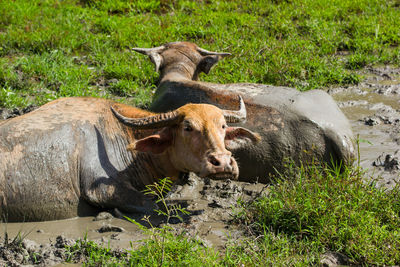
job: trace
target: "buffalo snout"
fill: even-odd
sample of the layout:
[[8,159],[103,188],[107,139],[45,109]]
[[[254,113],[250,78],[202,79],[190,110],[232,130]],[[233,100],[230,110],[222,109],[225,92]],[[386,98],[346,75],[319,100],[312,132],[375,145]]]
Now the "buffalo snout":
[[227,151],[227,153],[211,153],[207,156],[207,160],[211,173],[210,178],[215,179],[237,179],[238,173],[238,169],[237,164],[233,157],[232,156],[231,152]]

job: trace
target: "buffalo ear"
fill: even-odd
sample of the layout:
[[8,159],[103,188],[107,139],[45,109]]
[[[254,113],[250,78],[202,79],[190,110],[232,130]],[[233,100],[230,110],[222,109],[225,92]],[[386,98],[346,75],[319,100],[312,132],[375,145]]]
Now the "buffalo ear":
[[166,48],[163,44],[162,46],[151,48],[132,48],[132,50],[145,55],[149,56],[151,61],[152,61],[155,66],[155,71],[158,72],[160,68],[163,63],[163,58],[161,55],[162,52],[165,51]]
[[255,133],[245,128],[239,127],[228,127],[226,130],[225,141],[225,145],[226,149],[230,150],[234,150],[244,146],[248,144],[249,143],[253,143],[253,144],[258,142],[261,140],[261,136],[257,133]]
[[155,71],[158,72],[159,72],[160,68],[163,63],[163,58],[160,54],[156,53],[153,53],[149,55],[150,57],[151,62],[155,65]]
[[135,150],[141,152],[149,152],[155,154],[159,154],[164,152],[168,147],[172,145],[173,141],[173,136],[170,128],[169,127],[165,127],[158,133],[138,140],[134,143],[128,145],[127,149],[132,151]]
[[208,74],[211,69],[222,57],[217,55],[213,55],[211,56],[205,56],[201,61],[198,66],[198,72],[203,72],[207,74]]

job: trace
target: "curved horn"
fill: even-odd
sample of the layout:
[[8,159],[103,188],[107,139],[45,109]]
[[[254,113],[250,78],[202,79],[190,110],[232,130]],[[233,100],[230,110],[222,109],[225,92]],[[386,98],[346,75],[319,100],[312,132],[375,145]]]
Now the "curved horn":
[[162,46],[151,48],[132,48],[132,50],[138,52],[142,54],[148,55],[155,66],[155,71],[158,72],[163,61],[163,59],[160,54],[162,52],[167,48],[164,45]]
[[110,107],[113,113],[120,121],[126,125],[140,129],[151,129],[160,128],[171,125],[177,122],[183,118],[178,111],[173,111],[159,114],[152,116],[141,118],[129,118],[122,115],[112,107]]
[[239,105],[240,107],[238,111],[226,110],[222,110],[223,112],[223,114],[227,123],[235,123],[244,122],[246,119],[247,114],[245,104],[242,97],[239,94],[239,99],[240,103]]
[[231,53],[225,53],[215,52],[209,51],[205,49],[198,47],[197,46],[197,51],[204,56],[211,55],[218,55],[223,57],[231,55]]
[[152,53],[160,53],[164,50],[165,50],[166,47],[163,44],[162,46],[151,48],[130,48],[134,51],[138,52],[142,54],[149,55]]

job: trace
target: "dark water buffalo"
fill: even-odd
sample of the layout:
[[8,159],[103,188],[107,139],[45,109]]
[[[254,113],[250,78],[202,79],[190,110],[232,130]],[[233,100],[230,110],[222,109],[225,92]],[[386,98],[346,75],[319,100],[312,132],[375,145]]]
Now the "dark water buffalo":
[[227,148],[240,146],[247,142],[260,140],[258,135],[240,127],[228,127],[225,122],[236,122],[245,117],[246,111],[242,100],[239,111],[222,110],[214,106],[205,104],[188,104],[170,112],[157,114],[103,99],[87,98],[65,98],[51,102],[28,114],[1,122],[0,127],[0,211],[3,218],[9,221],[31,221],[59,219],[89,214],[90,207],[105,208],[117,208],[126,212],[143,211],[153,206],[140,191],[147,185],[165,177],[177,180],[184,172],[194,172],[200,176],[219,179],[226,178],[238,178],[238,168],[235,160]]
[[349,122],[331,97],[323,91],[319,90],[300,92],[292,88],[246,83],[224,84],[207,83],[197,81],[200,72],[208,73],[213,65],[228,54],[207,51],[192,43],[184,42],[176,42],[153,48],[136,48],[132,50],[148,55],[160,73],[160,81],[152,104],[150,109],[158,112],[174,109],[187,103],[208,103],[216,105],[222,108],[231,108],[235,106],[236,94],[240,94],[244,96],[248,112],[247,122],[241,125],[261,134],[262,140],[260,144],[239,148],[233,152],[241,168],[240,180],[247,181],[257,179],[262,182],[268,182],[268,174],[285,169],[284,161],[287,157],[297,162],[313,160],[338,164],[351,162],[354,156],[353,135]]

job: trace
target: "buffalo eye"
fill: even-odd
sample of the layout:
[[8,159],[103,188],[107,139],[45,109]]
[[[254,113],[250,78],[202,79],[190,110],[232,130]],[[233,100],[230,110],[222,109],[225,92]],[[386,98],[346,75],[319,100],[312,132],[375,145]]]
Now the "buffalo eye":
[[193,131],[193,128],[189,125],[185,125],[184,127],[184,131],[188,131],[189,132]]

